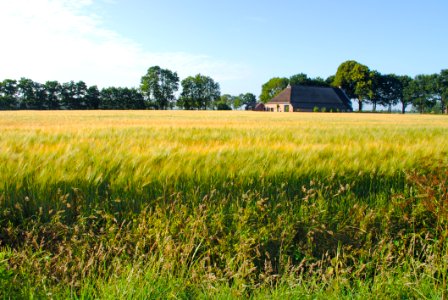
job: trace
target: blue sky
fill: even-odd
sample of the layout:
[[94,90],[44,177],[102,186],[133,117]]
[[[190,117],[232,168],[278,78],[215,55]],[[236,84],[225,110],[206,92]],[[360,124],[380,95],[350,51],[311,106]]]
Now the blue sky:
[[335,73],[339,64],[346,60],[353,59],[381,72],[414,75],[424,73],[436,73],[448,66],[448,0],[409,1],[387,0],[367,1],[344,0],[339,1],[321,0],[307,1],[229,0],[225,1],[187,0],[144,1],[130,0],[0,0],[0,25],[3,41],[0,50],[0,79],[27,77],[37,81],[58,80],[62,82],[70,80],[84,80],[88,85],[111,86],[138,86],[141,77],[150,66],[157,65],[177,71],[181,78],[199,73],[210,76],[220,83],[222,93],[238,94],[249,91],[259,96],[263,83],[275,76],[289,76],[302,72],[314,77],[319,76],[324,78]]

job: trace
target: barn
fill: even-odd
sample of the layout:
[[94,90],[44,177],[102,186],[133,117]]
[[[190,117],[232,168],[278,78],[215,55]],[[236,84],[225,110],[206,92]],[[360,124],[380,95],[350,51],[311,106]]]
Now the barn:
[[303,112],[322,111],[345,112],[351,112],[352,110],[351,101],[344,92],[340,88],[326,87],[318,87],[297,85],[295,86],[289,86],[268,102],[265,105],[265,110],[275,112]]

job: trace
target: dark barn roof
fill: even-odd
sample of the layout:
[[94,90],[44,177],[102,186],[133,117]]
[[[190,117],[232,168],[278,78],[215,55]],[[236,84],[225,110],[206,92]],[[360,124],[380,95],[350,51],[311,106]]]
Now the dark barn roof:
[[263,103],[260,103],[256,104],[256,105],[253,110],[256,111],[264,111],[265,109],[265,105]]
[[342,90],[338,88],[326,87],[298,86],[289,86],[270,101],[267,104],[284,103],[289,103],[296,109],[307,111],[312,111],[315,107],[322,108],[344,111],[352,111],[351,103],[349,99]]

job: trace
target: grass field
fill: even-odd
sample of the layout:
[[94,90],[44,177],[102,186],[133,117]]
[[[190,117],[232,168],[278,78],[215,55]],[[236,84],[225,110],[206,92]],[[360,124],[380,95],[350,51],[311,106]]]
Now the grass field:
[[0,297],[7,298],[283,298],[446,298],[448,270],[448,120],[447,116],[417,115],[302,113],[287,114],[246,112],[124,111],[0,112]]

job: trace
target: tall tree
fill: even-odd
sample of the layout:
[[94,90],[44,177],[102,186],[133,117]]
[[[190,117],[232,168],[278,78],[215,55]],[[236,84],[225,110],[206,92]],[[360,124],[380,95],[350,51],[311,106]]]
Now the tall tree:
[[64,109],[68,109],[75,110],[84,109],[88,108],[85,102],[85,98],[87,94],[87,86],[85,82],[81,81],[77,82],[72,81],[62,84],[61,91],[61,103]]
[[269,81],[262,85],[262,91],[260,96],[260,100],[264,103],[268,102],[277,95],[284,89],[288,86],[289,82],[289,78],[279,77],[274,77],[269,80]]
[[194,77],[190,76],[181,81],[182,88],[182,92],[178,102],[179,106],[185,109],[203,109],[212,108],[215,101],[217,101],[220,97],[220,89],[219,84],[214,81],[211,77],[205,76],[199,74]]
[[349,98],[358,100],[359,110],[361,112],[364,100],[369,97],[372,87],[372,83],[370,71],[368,67],[357,62],[352,60],[344,62],[339,66],[333,82],[333,86],[342,87]]
[[32,102],[32,105],[33,109],[40,109],[38,110],[48,109],[46,106],[46,94],[45,85],[35,82],[34,85],[34,98]]
[[430,75],[421,74],[414,77],[410,90],[412,98],[412,103],[417,109],[420,113],[429,112],[433,105],[434,105],[432,91],[433,82],[434,78]]
[[75,96],[74,109],[86,109],[87,107],[86,100],[87,90],[88,88],[85,82],[83,81],[78,81],[75,85]]
[[76,85],[74,81],[70,81],[70,82],[63,83],[61,87],[61,105],[63,109],[74,109],[77,107],[76,100]]
[[163,109],[172,108],[175,104],[175,93],[177,92],[179,85],[179,79],[176,72],[173,72],[167,69],[163,69],[158,66],[153,66],[148,69],[147,74],[142,77],[140,89],[148,101],[157,109]]
[[407,95],[411,100],[414,107],[421,113],[426,112],[431,105],[431,102],[428,91],[429,82],[430,80],[429,75],[425,75],[421,74],[416,76],[410,83],[406,91]]
[[59,82],[57,81],[48,81],[44,84],[45,94],[45,104],[44,104],[47,109],[53,110],[60,109],[60,102],[59,104],[61,93],[61,86]]
[[371,101],[374,105],[373,110],[376,111],[376,105],[377,103],[383,106],[388,107],[388,111],[391,112],[392,106],[397,104],[402,94],[402,85],[399,79],[395,74],[391,74],[383,75],[375,71],[371,73],[372,84],[372,88],[369,94]]
[[441,70],[438,82],[439,87],[441,94],[441,99],[442,113],[444,113],[448,114],[448,69],[445,69]]
[[19,105],[21,109],[34,109],[35,90],[35,83],[31,79],[25,78],[22,77],[19,81],[17,85],[17,89],[18,95]]
[[427,78],[428,82],[428,89],[429,97],[434,105],[436,105],[435,109],[437,110],[440,108],[441,112],[444,113],[446,112],[448,91],[448,70],[444,69],[446,70],[441,70],[441,72],[437,74],[432,74]]
[[377,105],[382,99],[382,91],[384,87],[384,79],[382,74],[377,71],[373,70],[370,74],[372,84],[370,92],[368,94],[369,101],[372,103],[372,112],[376,112]]
[[17,93],[17,80],[6,79],[2,82],[0,82],[0,109],[9,110],[18,108]]
[[85,98],[86,108],[89,109],[97,109],[99,108],[100,100],[100,92],[97,86],[95,85],[87,88]]
[[413,79],[409,76],[405,75],[401,76],[398,76],[398,80],[400,81],[401,87],[401,93],[398,100],[401,103],[402,109],[401,108],[402,114],[405,114],[406,108],[408,105],[412,103],[412,98],[411,96],[412,92],[411,87]]

